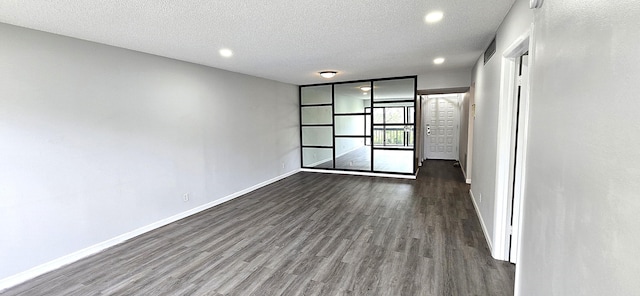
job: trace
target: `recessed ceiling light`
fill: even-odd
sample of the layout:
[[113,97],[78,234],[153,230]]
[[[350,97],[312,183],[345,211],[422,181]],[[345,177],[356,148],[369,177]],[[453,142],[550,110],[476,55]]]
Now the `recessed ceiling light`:
[[324,78],[326,78],[328,79],[333,77],[338,73],[335,71],[323,71],[318,73]]
[[228,57],[226,58],[233,56],[233,51],[229,49],[225,48],[219,50],[219,54],[224,57]]
[[371,90],[371,87],[369,86],[363,86],[359,88],[364,92],[367,92]]
[[445,58],[440,57],[433,60],[434,65],[435,64],[440,64],[444,63],[445,59]]
[[443,12],[441,11],[432,11],[425,16],[425,22],[430,23],[435,23],[441,21],[443,18]]

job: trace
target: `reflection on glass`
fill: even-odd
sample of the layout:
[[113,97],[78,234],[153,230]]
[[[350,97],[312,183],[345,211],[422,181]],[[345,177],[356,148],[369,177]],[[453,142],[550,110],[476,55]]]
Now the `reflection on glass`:
[[384,172],[390,172],[413,173],[413,162],[414,158],[412,150],[380,150],[374,149],[374,170]]
[[414,121],[414,101],[409,102],[388,102],[376,103],[373,109],[374,122],[373,139],[374,146],[381,147],[385,146],[398,147],[413,148],[414,144],[413,137]]
[[405,123],[404,121],[405,119],[404,114],[405,108],[403,107],[384,107],[384,122],[387,123]]
[[317,107],[301,107],[302,119],[302,124],[332,124],[332,106],[321,106]]
[[373,145],[376,146],[384,146],[385,142],[385,128],[382,126],[374,126],[373,133]]
[[407,107],[407,123],[414,124],[415,122],[415,108],[413,107]]
[[415,95],[415,87],[414,78],[409,78],[405,79],[374,81],[374,101],[384,101],[407,100],[413,100]]
[[374,126],[374,132],[373,137],[375,146],[380,146],[401,147],[412,148],[414,144],[413,138],[414,136],[413,125],[409,125],[403,126],[393,125],[395,126]]
[[370,85],[369,81],[364,83],[358,83],[338,84],[334,86],[335,112],[336,114],[353,113],[365,113],[364,108],[370,106],[370,92],[362,92],[361,87]]
[[384,138],[385,146],[406,146],[405,131],[404,127],[402,126],[386,126],[384,129]]
[[309,146],[333,146],[333,132],[332,127],[302,127],[302,145]]
[[301,97],[302,105],[319,104],[332,104],[332,94],[331,85],[320,85],[322,86],[317,86],[301,87]]
[[407,125],[409,126],[405,126],[405,136],[407,140],[407,146],[412,147],[414,146],[414,126],[412,125]]
[[374,124],[380,124],[384,123],[384,108],[383,108],[375,107],[377,108],[373,108],[373,112]]
[[333,148],[302,148],[303,164],[304,167],[323,168],[333,168]]
[[371,146],[364,146],[364,138],[336,138],[336,169],[357,170],[371,170]]
[[365,123],[366,123],[364,115],[343,115],[339,116],[335,116],[335,130],[336,135],[362,136],[366,135],[365,134]]
[[371,115],[366,115],[365,118],[365,135],[370,136],[371,136]]

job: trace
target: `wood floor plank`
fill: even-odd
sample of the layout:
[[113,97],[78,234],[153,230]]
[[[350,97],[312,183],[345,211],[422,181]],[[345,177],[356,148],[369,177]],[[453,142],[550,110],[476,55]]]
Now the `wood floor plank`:
[[416,181],[410,180],[311,173],[299,173],[223,204],[155,230],[2,292],[1,295],[320,295],[513,295],[514,265],[492,259],[461,173],[450,161],[426,161]]

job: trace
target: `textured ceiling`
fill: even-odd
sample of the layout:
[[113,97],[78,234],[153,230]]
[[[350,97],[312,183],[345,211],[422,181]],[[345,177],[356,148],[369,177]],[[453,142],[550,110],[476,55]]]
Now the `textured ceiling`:
[[[0,22],[78,38],[289,83],[306,84],[422,74],[435,71],[471,68],[490,41],[514,0],[444,0],[424,1],[402,0],[353,1],[337,0],[256,0],[218,1],[192,0],[128,0],[53,0],[47,1],[25,0],[0,0]],[[440,23],[429,25],[424,22],[425,13],[435,9],[444,11],[445,17]],[[329,80],[321,78],[316,73],[322,70],[336,70],[340,74]],[[224,47],[234,50],[234,57],[224,59],[217,52]],[[446,63],[434,66],[432,60],[438,56],[446,57]]]

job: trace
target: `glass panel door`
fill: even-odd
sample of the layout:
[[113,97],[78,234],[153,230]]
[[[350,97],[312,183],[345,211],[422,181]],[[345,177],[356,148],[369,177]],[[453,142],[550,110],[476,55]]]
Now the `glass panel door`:
[[370,116],[367,112],[367,108],[370,108],[371,97],[369,91],[363,91],[363,88],[370,87],[371,81],[365,82],[345,83],[334,85],[334,101],[335,143],[335,168],[343,170],[354,170],[371,171],[371,151],[370,147],[366,146],[367,140],[370,142],[370,135],[367,135],[367,120]]
[[414,157],[415,153],[415,99],[416,77],[387,79],[305,86],[300,86],[300,129],[302,149],[301,158],[303,168],[334,169],[356,171],[412,174],[415,169]]
[[300,107],[301,137],[301,143],[302,149],[301,162],[303,167],[324,168],[330,169],[334,168],[334,133],[332,87],[331,84],[319,86],[301,87]]
[[414,173],[414,157],[415,145],[414,141],[415,93],[415,79],[409,79],[394,79],[378,81],[374,81],[372,106],[373,112],[373,171],[388,172]]

